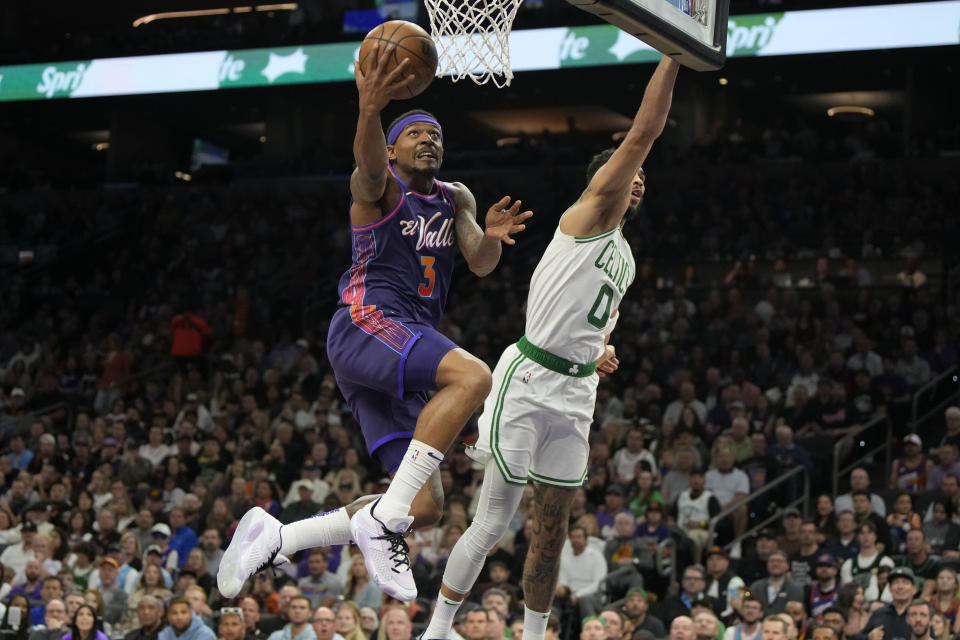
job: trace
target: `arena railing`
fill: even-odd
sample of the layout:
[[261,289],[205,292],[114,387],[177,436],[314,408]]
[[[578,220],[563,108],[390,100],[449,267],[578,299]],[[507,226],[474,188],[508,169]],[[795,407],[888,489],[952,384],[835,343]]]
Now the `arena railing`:
[[[884,471],[889,470],[892,462],[892,441],[893,437],[892,422],[888,416],[879,416],[858,427],[853,431],[839,438],[834,445],[832,467],[832,495],[835,497],[841,494],[839,487],[841,477],[845,477],[853,469],[867,462],[880,452],[884,453],[885,460]],[[872,447],[864,440],[857,441],[867,431],[873,429],[885,421],[886,429],[885,437],[881,443]],[[865,450],[852,460],[845,467],[840,468],[841,460],[858,444]]]
[[0,442],[7,443],[12,436],[16,433],[22,433],[36,420],[55,412],[65,410],[67,415],[67,425],[72,428],[74,416],[75,408],[71,402],[65,401],[61,401],[40,408],[20,416],[10,418],[4,421],[0,429]]
[[802,513],[804,518],[808,516],[810,489],[810,476],[807,468],[801,465],[796,467],[777,477],[756,491],[729,506],[712,518],[709,523],[709,548],[714,545],[718,523],[731,515],[742,506],[748,506],[757,499],[775,491],[781,491],[785,489],[787,483],[795,482],[798,476],[802,476],[803,488],[799,496],[784,504],[777,505],[781,508],[771,512],[766,518],[760,519],[760,514],[750,517],[751,526],[744,532],[725,545],[725,549],[728,553],[733,546],[752,536],[762,529],[779,520],[786,509],[796,508]]
[[[960,384],[958,384],[958,366],[953,366],[918,389],[913,395],[912,402],[910,428],[911,432],[917,432],[919,426],[953,403],[960,394]],[[938,398],[942,399],[930,408],[921,416],[919,415],[921,401],[927,399],[936,402]],[[952,390],[945,396],[940,395],[946,390]]]

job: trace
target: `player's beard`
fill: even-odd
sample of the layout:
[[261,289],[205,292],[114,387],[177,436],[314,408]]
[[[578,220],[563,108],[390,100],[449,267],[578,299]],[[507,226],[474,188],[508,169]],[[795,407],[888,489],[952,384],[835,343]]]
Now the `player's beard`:
[[424,167],[420,168],[416,167],[413,170],[416,174],[428,180],[433,180],[438,176],[439,172],[439,165],[435,167]]
[[625,218],[627,222],[634,220],[638,215],[643,203],[642,197],[636,206],[628,206],[625,214]]

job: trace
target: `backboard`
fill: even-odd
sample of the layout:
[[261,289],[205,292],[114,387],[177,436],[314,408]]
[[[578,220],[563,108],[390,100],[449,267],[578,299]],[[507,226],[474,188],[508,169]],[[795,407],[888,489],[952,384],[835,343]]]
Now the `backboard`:
[[724,65],[728,24],[729,0],[566,0],[572,4],[591,13],[631,34],[686,66],[701,71],[718,69]]

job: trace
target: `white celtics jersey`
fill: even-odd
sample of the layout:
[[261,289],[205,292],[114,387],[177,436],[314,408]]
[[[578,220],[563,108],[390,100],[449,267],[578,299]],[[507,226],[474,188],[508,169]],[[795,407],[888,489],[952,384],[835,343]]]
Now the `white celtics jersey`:
[[595,361],[602,355],[605,336],[612,332],[619,316],[616,312],[628,287],[634,280],[636,268],[631,250],[619,227],[590,237],[575,237],[563,234],[558,226],[532,277],[527,305],[526,322],[526,337],[533,345],[573,362],[584,363]]

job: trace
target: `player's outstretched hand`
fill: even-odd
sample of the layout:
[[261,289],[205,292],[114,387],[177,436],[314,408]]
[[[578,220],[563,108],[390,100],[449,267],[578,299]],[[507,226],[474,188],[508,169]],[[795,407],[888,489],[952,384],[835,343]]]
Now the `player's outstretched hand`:
[[619,368],[619,361],[615,353],[615,347],[609,344],[605,346],[604,353],[597,362],[596,366],[596,370],[599,377],[604,377],[607,375],[611,374]]
[[414,80],[415,76],[407,71],[409,66],[409,59],[405,58],[391,71],[387,72],[387,61],[393,55],[396,45],[388,45],[385,49],[377,42],[369,55],[373,57],[366,74],[361,69],[360,63],[354,64],[356,83],[358,88],[360,109],[367,107],[382,111],[392,99],[396,96]]
[[518,214],[522,202],[518,199],[510,206],[511,196],[504,196],[488,210],[485,221],[485,235],[511,245],[515,244],[515,240],[510,235],[524,231],[526,226],[522,223],[533,215],[532,211],[526,211]]

